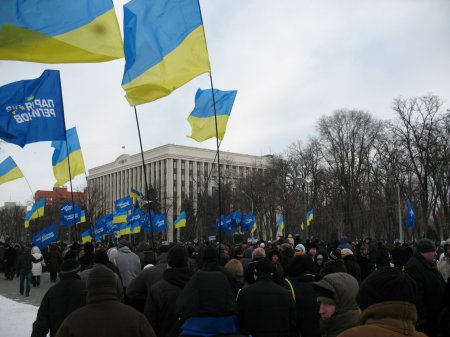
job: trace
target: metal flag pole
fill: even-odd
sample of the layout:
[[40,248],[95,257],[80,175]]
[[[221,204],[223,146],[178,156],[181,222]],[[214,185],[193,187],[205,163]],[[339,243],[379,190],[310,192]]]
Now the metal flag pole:
[[148,215],[151,234],[151,241],[152,241],[154,260],[156,264],[156,246],[154,240],[153,223],[150,208],[151,201],[150,200],[148,185],[147,180],[147,176],[144,157],[143,150],[142,139],[141,137],[140,126],[138,118],[136,106],[133,106],[134,108],[135,115],[140,145],[142,162],[144,177],[145,190],[146,194],[148,209]]
[[220,254],[222,239],[222,219],[221,221],[222,214],[222,210],[221,187],[221,178],[220,155],[220,148],[219,141],[218,126],[217,119],[216,106],[212,76],[211,72],[210,70],[209,74],[212,94],[215,124],[216,136],[217,159],[218,171],[218,191],[219,213],[219,242],[218,240],[219,246],[219,264],[220,262]]

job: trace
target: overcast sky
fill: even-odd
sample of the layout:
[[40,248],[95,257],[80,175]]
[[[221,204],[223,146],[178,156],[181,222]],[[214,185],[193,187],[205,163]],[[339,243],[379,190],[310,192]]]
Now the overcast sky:
[[[390,107],[393,99],[400,96],[409,97],[431,93],[441,96],[445,102],[444,108],[450,108],[450,1],[446,0],[311,1],[297,0],[200,0],[215,88],[238,91],[221,150],[258,155],[283,153],[290,143],[300,140],[306,142],[308,138],[317,134],[316,126],[319,118],[341,108],[366,110],[379,119],[393,119],[394,115]],[[111,162],[123,153],[134,154],[139,151],[139,142],[133,109],[128,104],[120,87],[125,60],[94,64],[49,65],[25,62],[0,61],[0,85],[20,80],[36,78],[46,69],[60,69],[67,129],[76,125],[87,170]],[[191,130],[186,120],[194,105],[194,98],[197,88],[209,88],[209,78],[205,73],[163,99],[137,107],[143,138],[144,150],[170,143],[215,149],[215,139],[199,143],[187,137]],[[26,176],[33,190],[51,190],[55,182],[52,171],[50,142],[28,144],[24,149],[8,143],[1,150],[0,161],[11,155]],[[15,201],[25,204],[31,197],[26,181],[21,179],[0,185],[0,206],[6,201]],[[122,27],[124,1],[114,0],[119,23]],[[87,183],[84,177],[77,177],[74,182],[74,187]]]

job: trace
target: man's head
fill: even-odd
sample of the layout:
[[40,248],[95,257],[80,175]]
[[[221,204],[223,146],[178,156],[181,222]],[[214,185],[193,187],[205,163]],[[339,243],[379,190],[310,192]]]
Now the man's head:
[[433,264],[436,262],[436,256],[437,256],[435,244],[430,240],[426,238],[419,240],[416,245],[416,252],[420,254],[428,263]]
[[312,242],[309,246],[308,253],[309,255],[314,257],[317,253],[319,248],[317,244],[313,243]]
[[72,277],[76,275],[80,275],[80,271],[81,267],[79,263],[76,259],[65,259],[61,265],[60,276],[63,279]]
[[397,268],[389,267],[385,267],[376,271],[370,275],[362,282],[356,299],[357,303],[361,310],[363,310],[372,305],[383,302],[392,301],[396,301],[407,302],[415,304],[416,300],[416,293],[417,289],[415,281],[407,274]]
[[317,301],[320,305],[319,310],[319,314],[322,320],[326,320],[331,318],[331,317],[336,311],[336,303],[333,292],[325,288],[321,287],[314,287],[315,290],[317,294]]
[[186,248],[180,245],[176,245],[176,246],[171,247],[168,253],[167,260],[168,269],[169,268],[180,268],[187,267],[188,263],[188,254]]
[[276,272],[275,266],[273,264],[269,259],[265,258],[263,258],[256,263],[254,269],[254,276],[255,280],[259,278],[263,278],[272,277]]

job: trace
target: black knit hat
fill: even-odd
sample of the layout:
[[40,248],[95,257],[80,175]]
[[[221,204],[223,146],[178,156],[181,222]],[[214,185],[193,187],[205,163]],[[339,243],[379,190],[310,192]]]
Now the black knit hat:
[[169,250],[167,258],[167,263],[170,267],[175,268],[179,268],[186,267],[188,263],[188,256],[186,248],[180,245],[176,245]]
[[79,270],[80,272],[81,267],[79,263],[76,259],[66,259],[68,260],[64,260],[61,266],[60,276],[67,276],[72,274],[76,274]]
[[91,290],[101,288],[111,288],[116,289],[117,282],[116,277],[113,271],[107,267],[102,265],[97,266],[93,267],[88,276],[86,283],[86,287],[88,291]]
[[286,267],[286,274],[289,276],[298,276],[303,275],[314,272],[314,265],[311,256],[307,255],[302,255],[298,256],[294,256],[290,261]]
[[389,267],[384,267],[371,274],[362,282],[356,300],[361,310],[363,310],[371,305],[382,302],[389,301],[403,301],[415,304],[416,300],[416,283],[411,277],[397,268]]
[[218,260],[218,251],[214,245],[213,244],[209,244],[211,245],[206,246],[203,253],[203,259],[205,262],[210,261]]
[[425,238],[420,240],[416,243],[416,251],[419,253],[434,252],[436,251],[436,247],[435,244],[429,239]]
[[267,258],[263,258],[256,263],[254,269],[254,274],[258,277],[266,276],[270,276],[276,273],[276,271],[275,267],[272,262],[268,259]]

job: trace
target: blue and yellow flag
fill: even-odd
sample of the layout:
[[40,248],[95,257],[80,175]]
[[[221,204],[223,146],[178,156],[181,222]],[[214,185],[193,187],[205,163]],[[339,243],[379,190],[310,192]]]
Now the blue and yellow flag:
[[21,171],[13,159],[9,156],[4,160],[4,161],[0,163],[0,185],[4,183],[18,179],[24,177],[23,173]]
[[214,89],[215,112],[214,109],[213,98],[211,89],[201,90],[203,89],[198,89],[195,98],[195,107],[187,119],[192,128],[192,135],[188,136],[200,142],[216,136],[215,113],[216,111],[217,123],[217,128],[219,140],[223,140],[227,124],[232,108],[237,92],[238,91],[223,91],[216,89]]
[[136,199],[142,196],[141,192],[140,192],[137,190],[133,188],[131,188],[130,193],[130,197],[132,198],[136,198]]
[[[55,149],[52,158],[52,163],[54,175],[57,181],[56,180],[55,186],[61,186],[72,179],[77,175],[85,173],[85,169],[84,162],[76,129],[75,127],[67,130],[67,147],[66,145],[66,141],[53,141],[51,146]],[[69,161],[70,163],[70,176],[69,173]],[[69,153],[69,156],[66,154]]]
[[91,230],[92,229],[90,229],[86,230],[87,231],[81,233],[81,240],[83,244],[87,242],[91,242],[92,241]]
[[164,97],[199,75],[210,71],[210,66],[200,9],[198,0],[161,0],[157,1],[139,0],[133,0],[124,5],[124,44],[126,63],[122,82],[122,86],[126,93],[126,97],[130,105],[140,105]]
[[127,221],[127,212],[125,211],[115,211],[113,214],[113,222],[114,224],[119,223],[126,223]]
[[62,98],[59,71],[53,70],[45,70],[41,76],[37,79],[17,81],[0,87],[0,138],[9,143],[12,143],[23,147],[27,144],[35,142],[57,140],[64,140],[65,136],[63,103]]
[[126,223],[122,224],[121,224],[119,228],[118,234],[122,236],[123,235],[132,234],[130,224]]
[[311,210],[307,212],[306,217],[306,222],[307,226],[310,226],[311,221],[313,220],[314,215],[314,211],[312,208]]
[[112,1],[108,0],[29,0],[25,1],[9,0],[0,0],[0,59],[50,63],[102,62],[117,59],[123,57],[123,45],[120,31]]
[[31,209],[26,213],[25,220],[25,228],[29,228],[29,222],[34,219],[44,216],[45,202],[45,198],[41,198],[38,202],[34,203]]
[[81,210],[79,223],[83,223],[86,222],[86,218],[85,211],[83,210]]
[[177,229],[181,228],[186,227],[186,215],[185,211],[182,211],[179,217],[175,220],[174,225],[175,228]]
[[277,226],[279,231],[283,231],[285,226],[284,223],[284,219],[283,215],[281,215],[277,222]]
[[251,234],[255,233],[255,232],[257,229],[257,225],[256,218],[253,222],[253,226],[250,231]]

